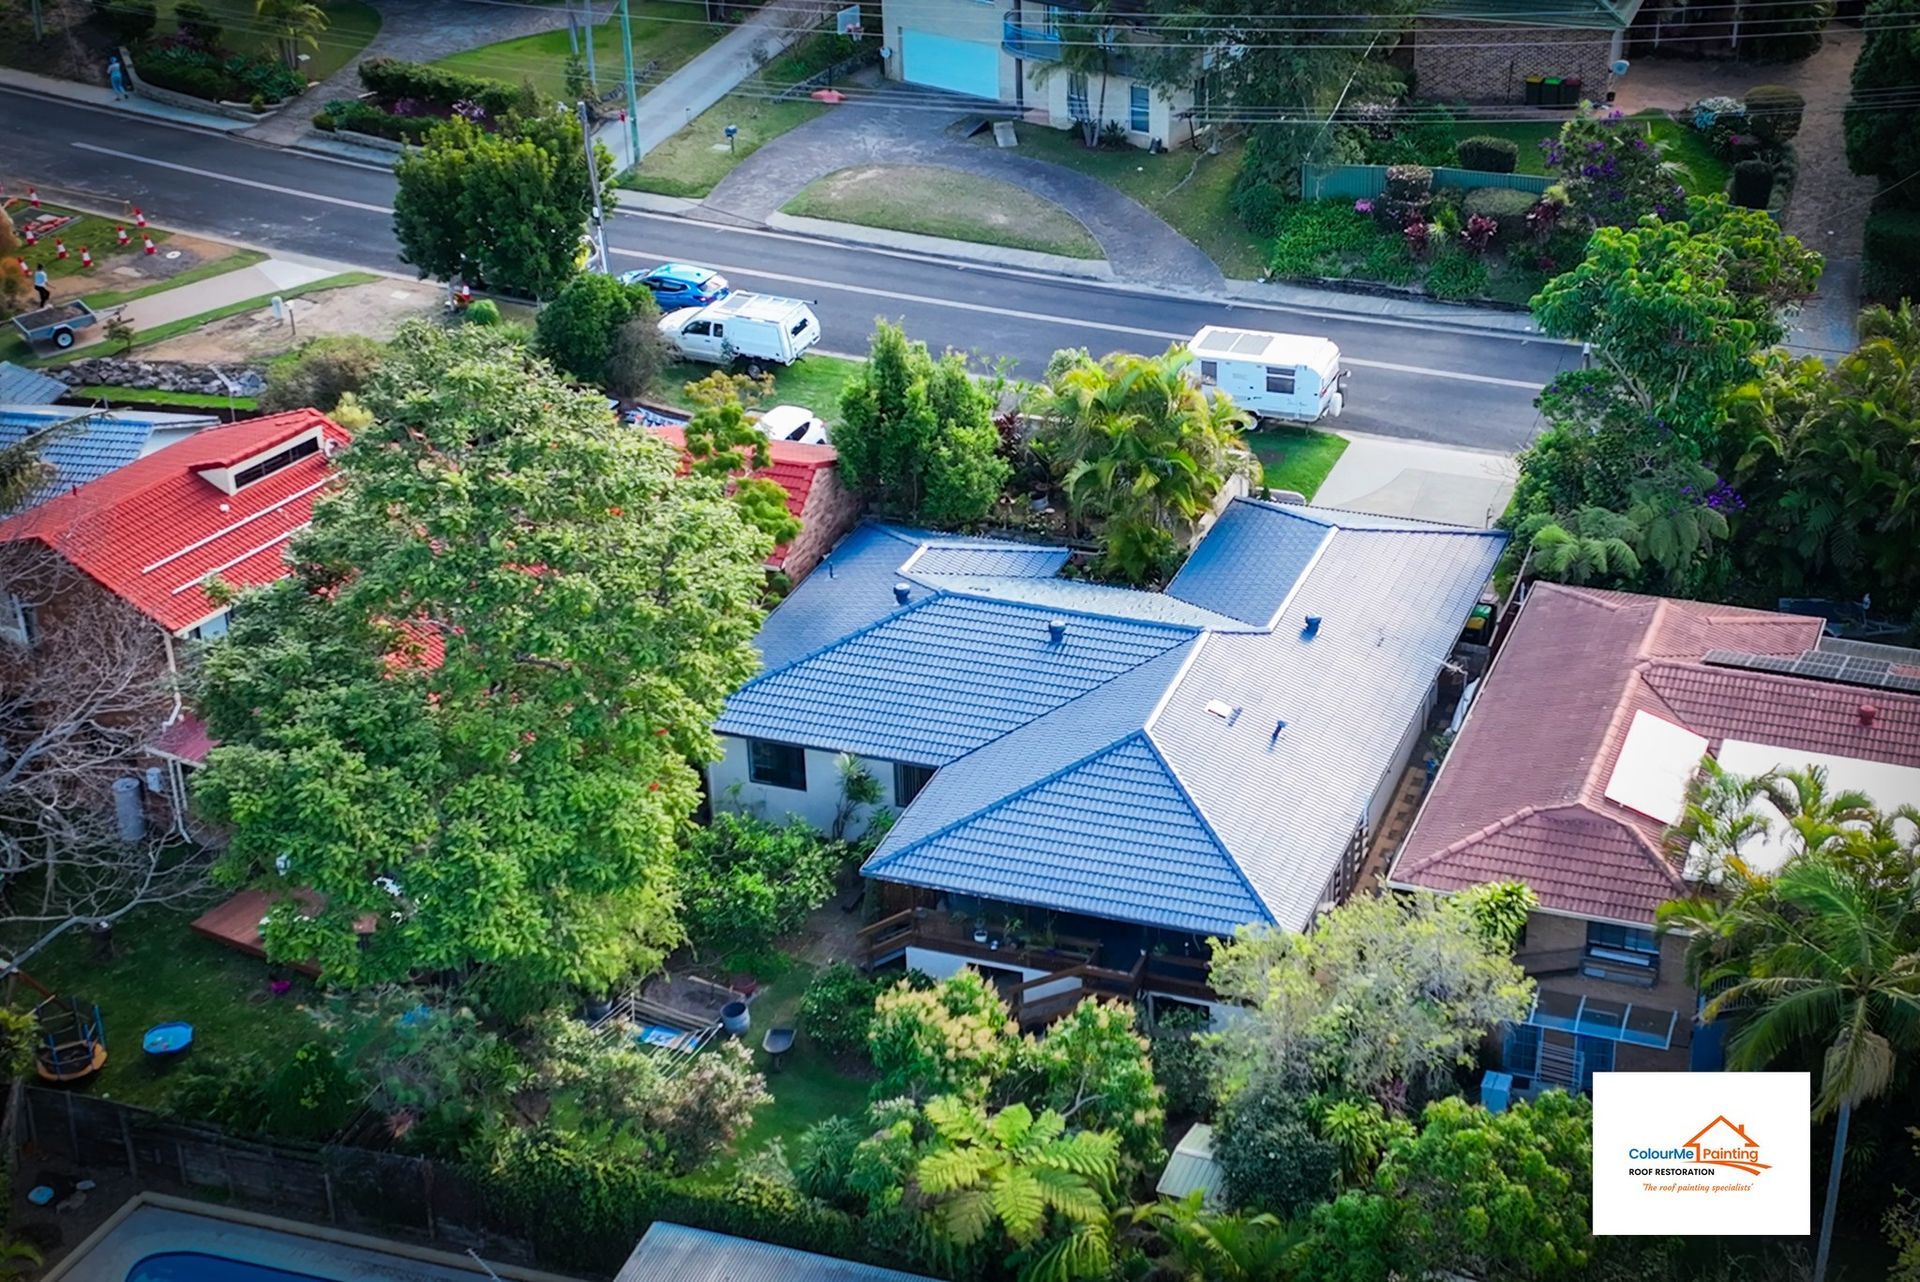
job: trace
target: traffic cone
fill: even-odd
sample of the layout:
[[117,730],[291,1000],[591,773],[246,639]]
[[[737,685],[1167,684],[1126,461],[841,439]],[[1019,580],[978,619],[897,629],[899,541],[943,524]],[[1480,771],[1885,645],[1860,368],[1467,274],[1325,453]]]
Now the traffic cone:
[[93,261],[90,251],[86,246],[81,247],[81,266],[85,269],[91,269],[93,265]]
[[116,227],[117,242],[121,247],[125,247],[131,244],[129,234],[124,226]]
[[37,235],[32,226],[29,225],[23,229],[24,243],[30,247],[37,245]]
[[150,234],[142,236],[145,255],[154,255],[156,252],[156,246]]
[[56,255],[59,260],[66,260],[69,256],[69,254],[63,238],[56,238]]
[[39,208],[41,203],[35,188],[30,186],[28,189],[29,202],[32,208]]
[[147,226],[147,221],[141,209],[136,206],[132,211],[136,225],[143,229]]
[[17,260],[22,276],[31,279],[31,272],[25,259],[22,258]]

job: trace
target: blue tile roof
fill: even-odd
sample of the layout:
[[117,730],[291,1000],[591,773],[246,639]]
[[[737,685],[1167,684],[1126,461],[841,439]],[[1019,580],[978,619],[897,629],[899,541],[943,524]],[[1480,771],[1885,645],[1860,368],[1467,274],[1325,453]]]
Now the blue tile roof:
[[1330,527],[1298,507],[1242,501],[1229,506],[1166,589],[1168,595],[1262,628],[1267,626],[1330,536]]
[[966,544],[946,541],[929,545],[902,568],[911,575],[979,575],[1046,579],[1056,575],[1069,557],[1069,550],[1064,548],[1023,545]]
[[51,404],[67,394],[66,385],[56,378],[7,362],[0,362],[0,406],[19,406]]
[[157,426],[215,425],[217,417],[118,411],[89,412],[72,406],[0,406],[0,446],[12,445],[33,436],[44,434],[37,452],[42,462],[53,470],[49,480],[13,510],[24,510],[96,479],[139,458]]
[[1078,611],[1199,628],[1245,629],[1249,626],[1227,616],[1160,593],[1144,592],[1083,580],[975,575],[922,574],[916,566],[912,579],[937,590],[1071,611]]
[[716,728],[722,733],[777,740],[891,760],[938,766],[1014,729],[1191,638],[1194,629],[1081,614],[1066,616],[1063,640],[1053,642],[1049,624],[1061,613],[1018,604],[931,593],[861,630],[748,682],[729,702]]

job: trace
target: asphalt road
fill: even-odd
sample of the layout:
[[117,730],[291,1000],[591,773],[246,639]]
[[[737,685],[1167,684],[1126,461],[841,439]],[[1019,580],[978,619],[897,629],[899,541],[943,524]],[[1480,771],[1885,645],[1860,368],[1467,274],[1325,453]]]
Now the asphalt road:
[[[860,352],[876,315],[894,319],[935,348],[954,347],[988,358],[1011,358],[1018,373],[1035,375],[1058,347],[1157,351],[1211,323],[1325,335],[1339,344],[1354,375],[1342,428],[1482,448],[1517,450],[1539,425],[1531,402],[1539,386],[1579,357],[1562,343],[1238,302],[1164,296],[1087,282],[942,261],[756,229],[728,228],[660,214],[622,211],[608,223],[609,246],[616,268],[674,258],[714,265],[743,287],[809,299],[820,315],[827,351]],[[390,225],[394,178],[381,170],[75,105],[46,103],[0,86],[0,136],[8,139],[5,181],[104,204],[138,203],[158,223],[276,251],[308,255],[376,270],[405,272]]]

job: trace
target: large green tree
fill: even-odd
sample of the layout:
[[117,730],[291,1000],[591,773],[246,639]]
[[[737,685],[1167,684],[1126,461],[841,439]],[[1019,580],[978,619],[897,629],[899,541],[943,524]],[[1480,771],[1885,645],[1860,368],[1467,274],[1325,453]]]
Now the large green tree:
[[1165,1127],[1164,1092],[1155,1082],[1147,1039],[1135,1031],[1135,1010],[1126,1003],[1104,1002],[1088,998],[1026,1046],[1021,1065],[1036,1076],[1034,1097],[1084,1128],[1111,1131],[1118,1139],[1122,1157],[1140,1169],[1155,1169],[1165,1158],[1162,1136]]
[[660,314],[651,292],[644,285],[624,283],[617,278],[596,272],[574,275],[538,313],[535,330],[536,351],[560,369],[590,384],[606,387],[616,338],[621,327],[635,320],[652,325]]
[[757,667],[751,645],[768,539],[745,523],[716,480],[686,476],[665,442],[619,428],[597,397],[578,391],[496,329],[406,327],[364,394],[376,424],[336,458],[341,483],[289,548],[290,575],[245,599],[228,642],[211,650],[197,702],[220,744],[196,779],[198,805],[232,835],[220,866],[231,883],[319,893],[317,909],[282,899],[263,928],[271,957],[317,961],[332,982],[358,986],[431,973],[472,976],[497,1007],[527,1009],[570,987],[597,991],[656,964],[680,938],[671,886],[675,836],[700,801],[699,763],[716,755],[711,726],[727,695]]
[[1912,127],[1911,88],[1920,82],[1920,0],[1872,0],[1865,13],[1863,45],[1852,69],[1852,94],[1844,113],[1844,135],[1847,158],[1853,173],[1878,177],[1886,184],[1904,183],[1896,197],[1890,190],[1888,199],[1910,204],[1920,197],[1914,183],[1904,181],[1920,170],[1920,131]]
[[1828,595],[1855,600],[1870,593],[1883,607],[1909,611],[1920,601],[1920,448],[1920,317],[1904,301],[1898,311],[1870,307],[1859,317],[1860,347],[1829,367],[1819,359],[1775,355],[1755,381],[1737,391],[1728,404],[1727,448],[1744,505],[1739,549],[1742,567],[1772,595]]
[[951,351],[935,361],[924,344],[909,340],[900,327],[880,320],[872,338],[869,361],[843,392],[833,439],[844,478],[886,513],[939,526],[968,526],[987,518],[1011,475],[1011,467],[1000,455],[993,393],[969,374],[964,357]]
[[[433,130],[423,148],[408,152],[396,165],[395,230],[403,259],[423,275],[536,298],[550,298],[577,273],[593,199],[579,124],[573,113],[553,109],[507,118],[495,132],[458,116]],[[606,149],[597,144],[601,208],[612,208],[615,164]]]

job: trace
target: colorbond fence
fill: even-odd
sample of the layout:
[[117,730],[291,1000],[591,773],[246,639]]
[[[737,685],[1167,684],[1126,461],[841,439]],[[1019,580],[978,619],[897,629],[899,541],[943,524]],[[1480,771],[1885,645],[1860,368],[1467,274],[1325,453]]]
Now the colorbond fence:
[[[1381,165],[1328,165],[1302,164],[1301,169],[1301,191],[1304,199],[1372,199],[1384,195],[1388,167]],[[1498,173],[1436,166],[1432,171],[1434,188],[1505,188],[1536,194],[1543,194],[1554,180],[1540,175]]]

